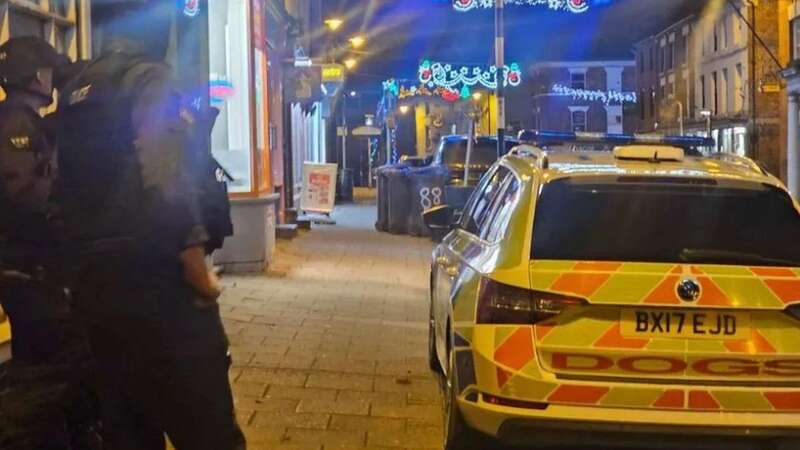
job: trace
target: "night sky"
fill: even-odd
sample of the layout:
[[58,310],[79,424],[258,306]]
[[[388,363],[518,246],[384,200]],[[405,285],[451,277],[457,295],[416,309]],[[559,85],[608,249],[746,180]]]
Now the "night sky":
[[[348,89],[379,90],[381,81],[390,77],[415,78],[419,61],[425,58],[459,64],[489,64],[493,58],[493,11],[479,10],[463,13],[454,11],[450,0],[324,0],[325,17],[340,16],[347,19],[346,29],[341,31],[344,36],[362,32],[370,39],[366,49],[371,52],[348,82]],[[674,21],[687,12],[701,8],[705,0],[590,0],[592,4],[589,12],[579,15],[562,12],[552,12],[543,7],[509,6],[506,11],[507,39],[506,61],[517,61],[526,65],[537,61],[612,58],[632,58],[631,45]]]

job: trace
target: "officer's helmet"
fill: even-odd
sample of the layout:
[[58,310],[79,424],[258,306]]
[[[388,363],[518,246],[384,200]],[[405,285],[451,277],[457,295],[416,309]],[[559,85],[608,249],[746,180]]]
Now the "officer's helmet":
[[54,70],[69,63],[69,59],[65,56],[58,53],[49,43],[38,37],[19,37],[11,39],[0,47],[0,85],[5,89],[11,88],[34,89],[37,93],[47,96],[52,95],[52,78]]

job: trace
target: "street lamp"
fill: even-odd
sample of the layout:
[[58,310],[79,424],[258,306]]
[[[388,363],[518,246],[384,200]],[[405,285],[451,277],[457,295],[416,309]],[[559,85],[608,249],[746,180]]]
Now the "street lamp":
[[349,97],[356,97],[357,95],[356,91],[350,91],[349,95],[351,96]]
[[476,101],[479,101],[482,97],[482,93],[480,92],[475,92],[472,94],[472,98]]
[[324,24],[332,31],[336,31],[341,28],[345,21],[339,18],[331,18],[326,20],[325,19]]
[[350,57],[346,59],[343,62],[345,66],[348,70],[351,70],[357,66],[358,62],[355,58]]
[[408,113],[410,109],[408,105],[400,105],[399,108],[400,113],[404,115]]
[[351,45],[354,49],[358,49],[362,47],[363,47],[366,42],[366,38],[362,35],[358,35],[349,39],[349,41]]

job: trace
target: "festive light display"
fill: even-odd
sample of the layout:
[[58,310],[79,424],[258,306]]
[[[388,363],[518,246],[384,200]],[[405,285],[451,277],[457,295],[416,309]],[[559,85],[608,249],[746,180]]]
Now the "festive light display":
[[[586,12],[589,8],[589,0],[505,0],[505,5],[536,6],[545,6],[552,10],[561,11],[565,11],[577,14]],[[487,9],[495,6],[495,0],[453,0],[453,6],[455,10],[464,12],[479,8]]]
[[384,81],[383,86],[385,92],[395,97],[399,100],[403,100],[421,97],[439,98],[447,102],[454,103],[462,99],[470,97],[471,93],[466,86],[460,91],[455,89],[440,87],[430,88],[424,85],[417,86],[415,85],[408,86],[402,85],[395,79]]
[[613,90],[605,91],[596,90],[576,89],[559,84],[555,84],[552,88],[551,93],[558,96],[571,96],[574,100],[593,101],[600,101],[607,105],[614,104],[633,103],[637,103],[637,94],[634,92],[622,92]]
[[[479,84],[489,89],[497,89],[497,68],[493,66],[487,68],[464,66],[456,68],[449,64],[424,60],[418,68],[420,84],[432,88],[440,87],[457,91],[464,95],[466,86],[466,96],[470,95],[468,88]],[[522,80],[521,70],[517,62],[505,67],[503,71],[504,86],[518,86]]]

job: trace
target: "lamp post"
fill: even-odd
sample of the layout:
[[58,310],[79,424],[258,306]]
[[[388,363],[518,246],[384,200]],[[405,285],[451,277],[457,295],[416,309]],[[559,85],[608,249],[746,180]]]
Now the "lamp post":
[[504,41],[504,18],[505,0],[495,0],[495,54],[496,80],[497,116],[497,154],[499,158],[505,151],[505,104],[504,91],[505,71],[504,52],[505,48]]

